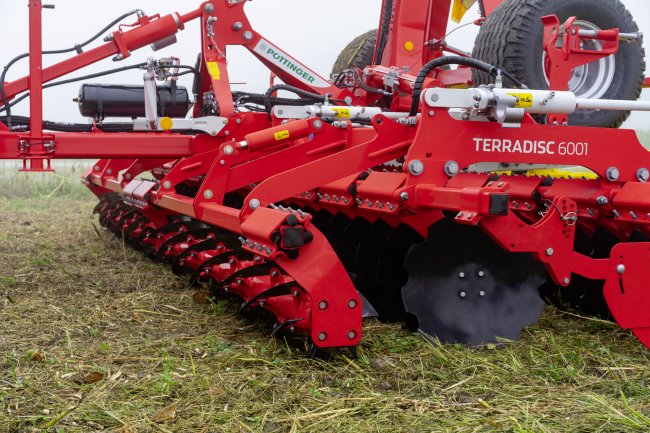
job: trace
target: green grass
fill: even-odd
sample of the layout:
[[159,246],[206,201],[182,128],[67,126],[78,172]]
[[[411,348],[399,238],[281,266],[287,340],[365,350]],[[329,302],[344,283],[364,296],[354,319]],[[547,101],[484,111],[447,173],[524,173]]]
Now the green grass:
[[194,291],[185,280],[172,275],[166,265],[155,264],[136,251],[122,249],[122,241],[105,232],[96,233],[89,215],[94,203],[91,199],[41,198],[0,201],[0,432],[77,432],[102,431],[118,433],[149,432],[527,432],[650,432],[650,352],[626,331],[613,324],[580,318],[547,307],[540,323],[523,331],[522,340],[500,348],[477,349],[433,343],[394,324],[366,321],[358,359],[351,359],[346,351],[332,351],[327,359],[308,359],[302,345],[269,337],[269,328],[261,321],[249,321],[237,314],[239,304],[223,298],[205,306],[193,303]]
[[81,182],[81,175],[85,166],[89,163],[84,161],[80,161],[72,165],[56,168],[55,172],[31,173],[19,172],[17,168],[8,165],[0,168],[0,199],[8,199],[32,197],[55,197],[88,198],[92,196],[87,189]]

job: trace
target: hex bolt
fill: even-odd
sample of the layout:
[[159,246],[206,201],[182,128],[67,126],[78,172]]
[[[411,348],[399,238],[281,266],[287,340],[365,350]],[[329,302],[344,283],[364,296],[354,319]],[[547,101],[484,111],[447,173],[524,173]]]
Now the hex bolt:
[[606,171],[606,176],[609,181],[613,182],[618,180],[620,176],[620,173],[617,167],[609,167]]
[[106,170],[106,172],[109,176],[110,175],[113,173],[112,168],[111,170],[110,168]]
[[96,171],[100,171],[100,166],[96,165],[94,167],[95,172]]
[[408,169],[410,173],[414,176],[420,176],[424,171],[424,165],[422,161],[415,159],[416,160],[411,160],[408,164]]
[[604,205],[608,204],[609,201],[608,198],[602,195],[596,198],[596,203],[601,206]]
[[299,291],[298,290],[294,290],[293,292],[293,296],[296,297],[300,296],[299,295]]
[[250,41],[253,37],[253,36],[252,32],[248,31],[245,31],[243,35],[244,39],[248,41]]
[[459,295],[461,298],[465,298],[466,296],[466,292],[462,291],[459,294]]
[[456,161],[450,160],[445,163],[444,168],[445,173],[449,176],[452,177],[458,174],[460,169],[458,164]]
[[124,177],[126,180],[130,180],[132,179],[132,175],[130,173],[126,173],[124,176]]
[[324,332],[320,332],[318,335],[318,340],[321,341],[325,341],[327,338],[327,334]]
[[439,95],[434,93],[435,94],[432,94],[431,98],[433,102],[437,102],[439,99]]
[[232,145],[226,145],[223,150],[225,155],[231,155],[234,153],[234,149]]
[[485,296],[486,292],[482,290],[479,292],[479,294],[482,298],[483,297]]
[[320,120],[315,120],[312,125],[316,129],[321,129],[323,125],[322,121]]
[[409,194],[406,192],[401,192],[399,196],[402,201],[405,201],[409,199]]
[[552,248],[548,248],[546,251],[546,255],[550,257],[551,255],[552,257],[554,253],[554,249]]
[[209,3],[205,5],[204,10],[205,12],[209,14],[214,12],[215,9],[213,4]]
[[209,189],[208,189],[204,191],[203,195],[205,199],[209,199],[208,200],[213,198],[213,191]]
[[254,198],[249,201],[249,207],[254,210],[260,207],[260,202],[258,199]]
[[618,266],[617,264],[616,270],[619,275],[622,275],[625,271],[625,266],[623,264],[619,264]]
[[479,271],[478,274],[479,278],[480,276],[481,278],[485,276],[485,275],[484,271]]
[[465,277],[465,273],[464,272],[460,272],[458,275],[461,279]]
[[163,184],[163,188],[168,189],[172,188],[171,187],[171,182],[169,181],[165,181]]
[[355,339],[357,334],[354,330],[350,330],[347,335],[348,337],[348,339],[353,340]]
[[348,302],[348,306],[351,310],[352,309],[356,308],[357,305],[357,301],[353,299]]
[[563,279],[563,283],[566,285],[568,285],[570,283],[570,279],[567,277]]
[[435,111],[433,110],[429,110],[428,115],[430,116],[428,117],[433,117],[435,115]]
[[318,305],[318,306],[320,310],[326,310],[328,305],[326,301],[320,301]]
[[639,168],[637,171],[636,176],[638,181],[641,182],[647,182],[650,178],[650,171],[646,168]]
[[235,22],[232,27],[234,29],[232,30],[238,31],[242,29],[243,28],[243,24],[240,22]]

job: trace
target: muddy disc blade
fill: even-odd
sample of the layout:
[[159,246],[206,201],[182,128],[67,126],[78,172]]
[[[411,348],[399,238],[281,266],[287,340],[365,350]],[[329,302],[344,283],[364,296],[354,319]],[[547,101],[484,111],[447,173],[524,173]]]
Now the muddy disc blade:
[[470,345],[480,345],[497,341],[501,338],[517,341],[524,326],[536,323],[542,312],[544,304],[539,294],[539,287],[546,278],[545,269],[529,255],[508,253],[500,248],[484,233],[478,228],[461,226],[450,220],[444,220],[430,227],[427,241],[413,246],[406,257],[405,266],[409,275],[408,283],[401,290],[406,311],[415,319],[410,325],[446,343],[462,343]]

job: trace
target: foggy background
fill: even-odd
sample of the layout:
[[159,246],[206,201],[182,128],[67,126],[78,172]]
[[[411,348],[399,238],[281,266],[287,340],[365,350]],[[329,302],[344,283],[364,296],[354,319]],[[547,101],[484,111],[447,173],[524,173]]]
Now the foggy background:
[[[381,0],[255,0],[247,4],[246,11],[253,27],[266,38],[326,78],[338,54],[354,38],[378,25]],[[100,1],[64,0],[43,0],[56,6],[55,10],[43,9],[43,50],[68,48],[87,39],[119,15],[137,8],[142,9],[149,15],[159,14],[164,15],[171,12],[187,13],[202,4],[200,0],[122,0]],[[158,58],[168,56],[181,57],[181,63],[194,65],[200,47],[199,20],[187,24],[185,30],[177,34],[178,43],[155,53],[147,47],[133,53],[131,57],[121,62],[113,62],[108,59],[62,78],[67,78],[138,63],[151,56]],[[0,65],[4,65],[15,56],[28,50],[28,13],[27,0],[0,0],[0,39],[2,43],[0,54]],[[230,80],[246,84],[232,86],[238,90],[264,92],[269,86],[269,71],[242,47],[229,47],[228,52]],[[77,95],[80,83],[76,83],[44,90],[44,119],[54,121],[85,122],[72,99]],[[648,0],[622,0],[634,17],[642,32],[650,37],[650,9]],[[470,52],[478,29],[475,25],[469,25],[453,33],[448,39],[449,44]],[[142,71],[134,70],[89,80],[94,83],[142,84]],[[649,113],[634,113],[625,126],[643,129],[650,128]],[[13,67],[6,78],[8,82],[27,74],[28,59],[24,59]],[[25,100],[12,109],[13,114],[28,115],[29,103]],[[61,56],[44,56],[45,66],[67,58],[69,54]],[[471,22],[478,17],[478,8],[474,7],[466,16],[463,23]],[[181,84],[191,89],[192,75],[181,77]],[[650,89],[645,89],[641,98],[650,101]],[[135,22],[135,16],[126,19],[126,23]],[[99,41],[89,46],[86,50],[103,42]],[[454,23],[450,23],[450,30],[458,26]]]

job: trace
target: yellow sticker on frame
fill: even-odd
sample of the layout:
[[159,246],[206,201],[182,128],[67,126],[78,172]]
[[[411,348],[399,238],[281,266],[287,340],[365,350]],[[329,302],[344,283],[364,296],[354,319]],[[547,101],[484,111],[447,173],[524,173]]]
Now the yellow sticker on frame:
[[285,140],[283,139],[288,139],[290,136],[289,130],[284,130],[282,131],[276,132],[274,135],[276,141]]
[[531,93],[508,93],[509,96],[514,96],[517,100],[517,101],[515,105],[516,108],[529,108],[533,107],[533,94]]
[[220,70],[219,66],[217,62],[207,62],[207,68],[209,73],[214,80],[220,80],[221,76]]

